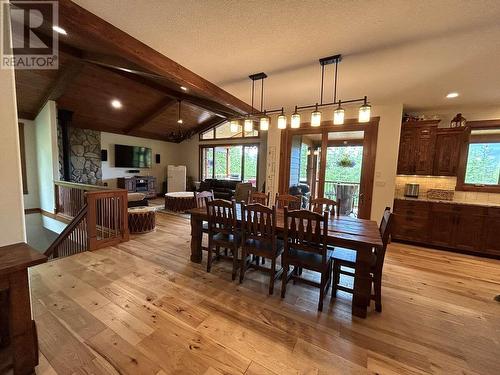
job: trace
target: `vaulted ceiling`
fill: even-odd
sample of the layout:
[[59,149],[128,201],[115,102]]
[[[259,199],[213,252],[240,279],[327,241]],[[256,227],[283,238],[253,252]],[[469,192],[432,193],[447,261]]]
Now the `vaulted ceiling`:
[[[272,108],[313,103],[319,98],[319,71],[318,58],[339,53],[345,57],[339,68],[339,91],[341,98],[357,97],[367,94],[374,103],[398,102],[414,109],[428,109],[451,106],[499,105],[500,99],[500,76],[498,72],[500,29],[500,2],[496,0],[439,0],[433,1],[377,0],[342,1],[326,0],[237,1],[223,0],[151,0],[147,1],[125,0],[74,0],[79,4],[209,80],[241,99],[250,103],[249,74],[263,71],[267,73],[265,100],[267,106]],[[453,100],[446,100],[445,95],[451,91],[457,91],[461,95]],[[327,84],[331,89],[331,73],[328,71]]]
[[[225,121],[229,117],[244,114],[252,110],[249,105],[123,32],[70,1],[60,0],[59,5],[59,26],[66,30],[67,35],[59,35],[59,68],[55,70],[16,70],[16,86],[19,117],[33,119],[48,100],[56,100],[59,109],[73,111],[72,126],[170,141],[179,142],[195,133]],[[36,34],[43,40],[52,34],[52,24]],[[111,107],[111,101],[116,99],[123,103],[120,109]],[[179,102],[182,124],[178,124]]]

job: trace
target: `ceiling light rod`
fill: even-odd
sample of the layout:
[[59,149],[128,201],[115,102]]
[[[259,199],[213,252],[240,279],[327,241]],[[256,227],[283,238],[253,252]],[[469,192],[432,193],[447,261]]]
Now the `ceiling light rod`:
[[314,108],[319,107],[324,107],[336,105],[341,104],[339,103],[345,104],[363,102],[367,101],[367,96],[365,96],[365,97],[357,99],[337,101],[327,103],[319,104],[315,104],[303,106],[296,106],[297,110],[301,110]]

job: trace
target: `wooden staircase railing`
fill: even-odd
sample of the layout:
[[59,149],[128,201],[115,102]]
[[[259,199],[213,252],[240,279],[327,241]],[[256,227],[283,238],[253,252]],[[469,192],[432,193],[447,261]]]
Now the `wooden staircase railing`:
[[127,191],[123,189],[101,189],[97,190],[84,192],[83,197],[83,204],[71,221],[45,253],[50,259],[72,255],[80,252],[97,249],[108,246],[112,246],[125,241],[129,240],[128,218],[127,205]]
[[85,193],[91,191],[103,191],[111,189],[105,186],[90,185],[71,182],[63,181],[54,181],[55,203],[55,214],[60,216],[66,219],[70,219],[76,216],[85,203]]
[[64,257],[72,255],[89,250],[88,231],[87,219],[88,207],[85,203],[80,210],[70,223],[59,235],[56,239],[44,253],[49,259]]

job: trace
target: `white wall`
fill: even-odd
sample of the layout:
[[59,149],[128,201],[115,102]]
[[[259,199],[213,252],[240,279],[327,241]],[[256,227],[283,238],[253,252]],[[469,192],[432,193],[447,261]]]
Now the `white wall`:
[[38,173],[38,183],[40,208],[45,211],[54,212],[55,205],[54,198],[54,180],[58,180],[58,160],[57,137],[57,114],[56,103],[53,101],[49,101],[40,112],[34,121],[36,130],[36,154]]
[[[21,168],[17,112],[14,73],[13,69],[0,69],[0,122],[1,126],[0,139],[0,143],[2,147],[0,154],[0,173],[2,180],[2,191],[0,195],[0,226],[1,230],[0,241],[0,247],[15,243],[24,242],[26,238],[25,231]],[[0,14],[0,19],[4,20],[2,12],[5,7],[1,7]]]
[[25,209],[36,208],[40,207],[39,191],[38,186],[38,172],[36,146],[36,129],[35,124],[33,121],[22,119],[18,121],[24,124],[25,157],[26,165],[27,188],[28,192],[29,193],[24,195],[24,205]]
[[[166,179],[166,173],[167,165],[172,164],[176,165],[181,164],[185,165],[183,155],[187,154],[181,145],[174,143],[117,134],[101,132],[101,149],[106,149],[108,152],[108,161],[102,161],[102,180],[111,187],[116,187],[116,179],[119,177],[126,177],[138,175],[155,176],[157,180],[157,191],[160,192],[162,188],[162,184]],[[141,173],[129,173],[126,171],[139,168],[118,168],[114,167],[115,163],[114,152],[114,144],[130,145],[135,146],[148,147],[152,149],[153,158],[151,169],[139,169]],[[160,164],[155,163],[155,155],[160,153]]]

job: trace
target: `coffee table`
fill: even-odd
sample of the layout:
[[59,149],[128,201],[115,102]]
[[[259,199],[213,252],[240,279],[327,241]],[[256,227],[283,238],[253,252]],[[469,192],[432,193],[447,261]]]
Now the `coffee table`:
[[194,208],[196,208],[196,202],[195,197],[193,192],[172,192],[165,194],[165,209],[177,212],[184,211]]
[[151,232],[155,229],[156,221],[156,212],[153,207],[143,206],[133,207],[128,209],[128,218],[129,232],[135,234],[139,234]]

